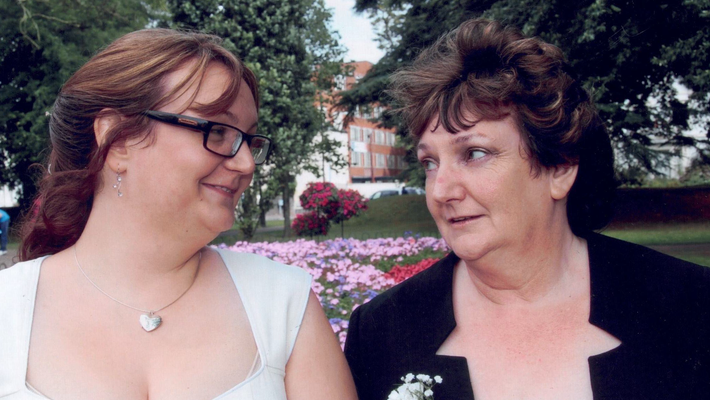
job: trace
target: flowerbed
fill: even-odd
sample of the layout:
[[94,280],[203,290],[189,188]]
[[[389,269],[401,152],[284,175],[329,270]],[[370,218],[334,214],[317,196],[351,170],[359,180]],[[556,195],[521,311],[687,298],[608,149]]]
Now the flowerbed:
[[428,237],[401,237],[363,240],[351,239],[336,239],[319,242],[303,239],[287,242],[262,242],[258,243],[238,242],[231,246],[223,245],[217,246],[237,252],[255,253],[285,264],[297,266],[306,270],[313,276],[312,288],[320,300],[332,327],[342,345],[345,341],[350,315],[359,305],[366,303],[381,292],[394,285],[429,267],[447,252],[448,248],[443,239]]

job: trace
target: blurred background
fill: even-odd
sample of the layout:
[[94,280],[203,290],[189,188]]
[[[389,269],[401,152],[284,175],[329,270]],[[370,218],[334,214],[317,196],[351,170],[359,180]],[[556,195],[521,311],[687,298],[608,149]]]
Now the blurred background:
[[337,189],[357,191],[369,200],[367,209],[316,240],[341,236],[358,238],[438,235],[421,195],[424,178],[399,119],[388,112],[394,105],[384,92],[390,73],[412,61],[418,51],[467,18],[482,16],[519,26],[526,34],[536,35],[562,48],[579,78],[592,93],[613,140],[619,189],[617,216],[605,233],[640,243],[704,265],[710,265],[710,28],[710,0],[627,1],[621,0],[488,0],[484,1],[312,0],[54,0],[0,0],[0,171],[0,207],[11,215],[10,253],[0,259],[0,264],[11,265],[17,245],[16,224],[32,202],[37,177],[42,173],[49,143],[47,123],[55,97],[64,81],[97,51],[127,32],[148,27],[167,27],[205,31],[223,37],[225,46],[244,60],[259,78],[261,94],[259,132],[273,137],[278,147],[265,167],[258,169],[252,185],[240,203],[234,227],[214,242],[293,240],[292,222],[305,211],[300,199],[309,182],[331,182]]

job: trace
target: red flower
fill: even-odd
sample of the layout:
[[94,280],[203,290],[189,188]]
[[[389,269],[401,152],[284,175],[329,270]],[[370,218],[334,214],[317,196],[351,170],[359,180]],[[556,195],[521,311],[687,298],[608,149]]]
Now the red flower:
[[424,259],[415,264],[402,266],[396,265],[388,272],[383,275],[389,279],[393,279],[397,283],[399,283],[430,267],[434,264],[440,260],[438,259],[431,258],[427,259]]

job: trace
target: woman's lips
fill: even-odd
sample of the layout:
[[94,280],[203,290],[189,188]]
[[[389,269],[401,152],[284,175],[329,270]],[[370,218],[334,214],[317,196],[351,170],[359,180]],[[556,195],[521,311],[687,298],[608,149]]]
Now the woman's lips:
[[452,218],[450,218],[447,220],[451,225],[456,226],[462,226],[475,220],[479,218],[480,216],[476,215],[478,216],[464,216]]
[[207,187],[221,194],[230,198],[234,197],[233,196],[236,192],[236,190],[223,186],[217,185],[205,184]]

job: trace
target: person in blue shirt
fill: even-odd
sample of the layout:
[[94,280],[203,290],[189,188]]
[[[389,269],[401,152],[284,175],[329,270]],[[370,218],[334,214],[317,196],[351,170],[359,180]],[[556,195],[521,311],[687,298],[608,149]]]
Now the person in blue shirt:
[[7,254],[7,247],[9,231],[10,216],[4,210],[0,209],[0,251],[0,255],[4,255]]

